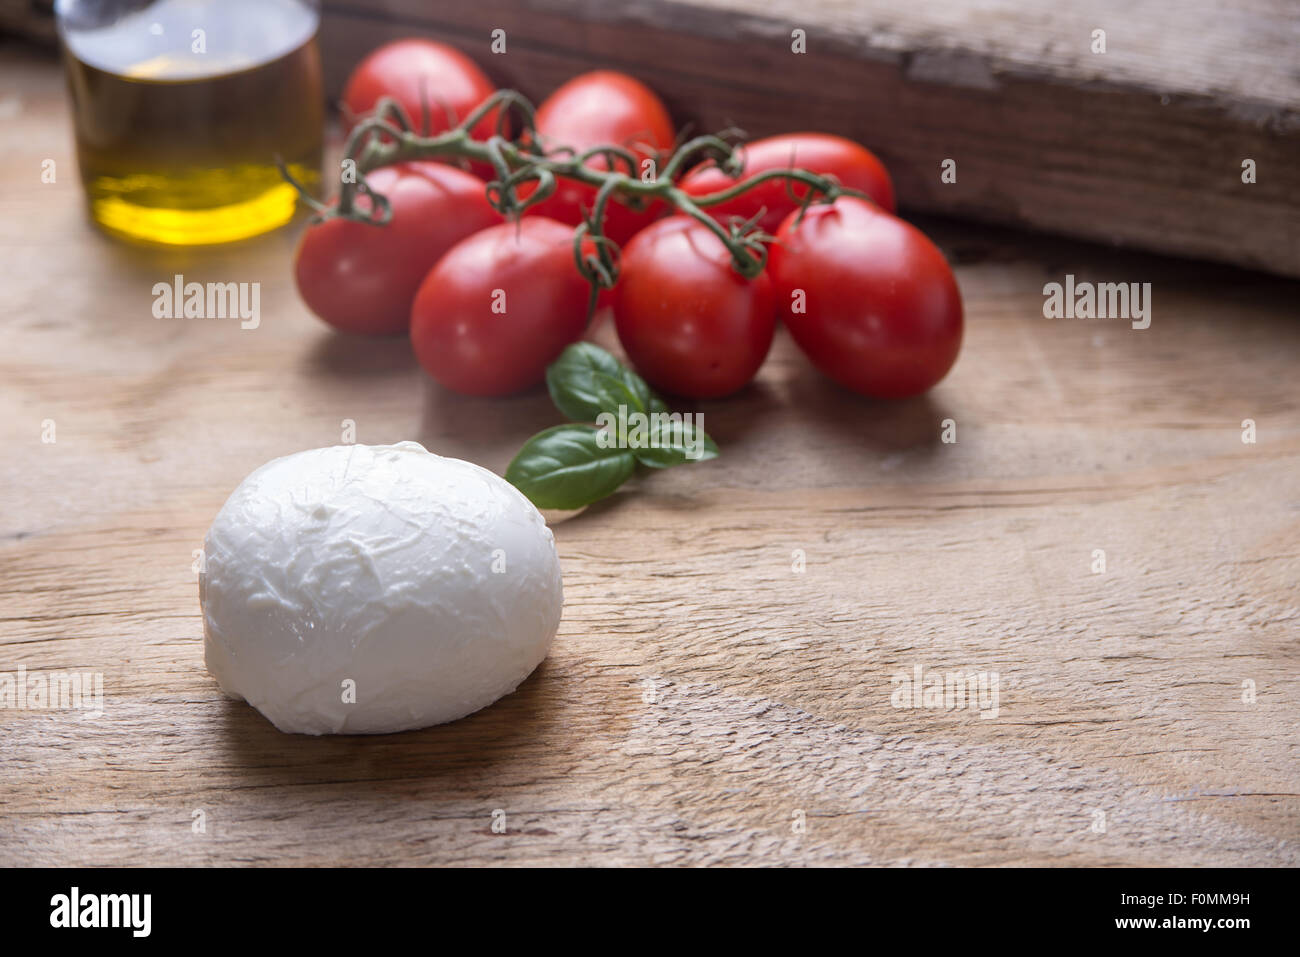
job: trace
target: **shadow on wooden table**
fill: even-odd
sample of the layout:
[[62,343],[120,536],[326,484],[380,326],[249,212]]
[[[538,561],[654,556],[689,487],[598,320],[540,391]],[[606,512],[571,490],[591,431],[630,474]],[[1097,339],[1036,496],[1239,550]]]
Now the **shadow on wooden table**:
[[460,395],[440,385],[427,376],[422,376],[423,393],[419,428],[416,439],[427,448],[440,454],[464,458],[502,475],[510,461],[530,436],[544,429],[565,422],[565,416],[555,408],[544,385],[511,396],[487,398]]
[[[873,468],[884,454],[907,451],[920,460],[938,451],[942,444],[942,422],[952,414],[942,398],[942,389],[905,400],[879,400],[861,396],[837,384],[815,369],[785,336],[779,339],[760,378],[732,398],[701,404],[709,432],[728,456],[738,462],[781,454],[782,450],[799,449],[805,454],[816,454],[818,450],[833,451],[848,466],[853,459]],[[781,480],[780,469],[768,468],[763,484]]]
[[305,355],[304,366],[312,375],[345,379],[360,379],[385,378],[396,374],[414,370],[417,364],[407,336],[403,335],[378,338],[353,335],[335,332],[322,326],[322,331]]
[[312,736],[281,733],[251,705],[225,698],[221,717],[225,757],[236,766],[241,782],[258,787],[317,785],[348,793],[376,783],[456,778],[459,783],[490,775],[492,768],[500,762],[530,760],[530,750],[554,739],[555,725],[563,719],[565,696],[560,683],[561,671],[547,659],[509,696],[463,719],[429,728],[386,735],[338,735]]
[[870,398],[853,393],[820,373],[808,363],[787,378],[784,400],[790,417],[802,427],[817,427],[839,433],[848,446],[869,455],[906,450],[922,454],[932,454],[942,445],[942,421],[951,417],[950,410],[933,391],[909,398],[888,400]]

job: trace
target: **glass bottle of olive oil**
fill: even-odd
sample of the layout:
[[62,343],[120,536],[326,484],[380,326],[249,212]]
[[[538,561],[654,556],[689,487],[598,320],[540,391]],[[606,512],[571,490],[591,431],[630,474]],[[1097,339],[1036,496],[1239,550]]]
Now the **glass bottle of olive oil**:
[[217,243],[253,236],[284,224],[295,214],[296,191],[282,179],[275,162],[278,156],[299,181],[312,186],[319,181],[324,103],[316,36],[320,11],[313,0],[58,0],[56,7],[72,101],[79,165],[93,219],[108,232],[146,242],[187,245]]

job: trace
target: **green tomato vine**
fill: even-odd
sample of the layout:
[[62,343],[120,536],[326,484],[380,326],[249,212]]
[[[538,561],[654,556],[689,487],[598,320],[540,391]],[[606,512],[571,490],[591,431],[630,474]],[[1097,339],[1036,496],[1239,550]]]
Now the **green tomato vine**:
[[[690,196],[675,184],[679,176],[694,165],[711,160],[733,179],[744,172],[731,131],[696,137],[678,145],[668,156],[655,156],[650,177],[638,174],[639,155],[620,145],[604,145],[578,152],[563,146],[544,149],[535,126],[535,109],[529,100],[514,90],[498,90],[454,128],[433,137],[420,134],[398,101],[385,97],[354,126],[344,145],[343,162],[352,161],[354,176],[344,177],[336,204],[320,203],[281,164],[281,172],[322,219],[340,217],[377,226],[387,225],[393,214],[388,200],[369,186],[365,175],[383,167],[412,160],[466,160],[490,165],[497,176],[486,185],[488,203],[510,220],[553,195],[561,178],[595,187],[595,202],[574,233],[574,258],[580,272],[592,287],[592,307],[600,289],[612,288],[618,276],[618,247],[603,232],[606,208],[614,196],[633,209],[644,209],[651,201],[662,201],[710,229],[727,248],[736,271],[751,279],[766,266],[769,236],[755,227],[759,217],[723,226],[708,214],[707,208],[730,201],[764,182],[780,179],[803,211],[814,202],[828,203],[845,194],[871,200],[864,193],[841,186],[836,179],[796,168],[765,171],[705,196]],[[486,140],[473,140],[470,131],[495,112],[495,133]],[[511,113],[518,118],[519,134],[512,139],[505,134]],[[795,183],[808,187],[801,198],[792,194]],[[609,168],[592,167],[591,160],[602,158]],[[534,184],[526,196],[519,195],[526,184]],[[362,196],[370,199],[365,208],[358,201]]]

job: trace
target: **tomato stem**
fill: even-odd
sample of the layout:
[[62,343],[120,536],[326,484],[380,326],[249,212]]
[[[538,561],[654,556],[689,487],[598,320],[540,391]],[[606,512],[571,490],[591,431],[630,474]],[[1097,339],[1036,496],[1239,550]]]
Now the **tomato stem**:
[[[675,184],[689,166],[710,160],[733,179],[743,174],[743,163],[735,145],[724,134],[700,136],[683,143],[669,156],[656,176],[640,177],[638,154],[620,145],[602,145],[578,153],[564,145],[545,150],[535,126],[535,109],[529,100],[514,90],[498,90],[455,127],[433,137],[420,134],[399,102],[385,96],[356,124],[345,141],[340,192],[336,205],[325,208],[283,170],[286,179],[322,217],[342,217],[377,226],[387,225],[392,213],[386,198],[370,189],[365,175],[379,168],[413,160],[458,159],[490,165],[497,177],[486,185],[488,202],[502,215],[514,219],[555,193],[559,178],[593,186],[597,192],[591,212],[575,231],[574,250],[579,269],[595,290],[612,287],[617,279],[617,246],[604,235],[603,226],[608,203],[616,197],[637,208],[653,200],[662,201],[708,227],[729,250],[735,270],[749,278],[759,275],[766,263],[769,236],[756,230],[754,221],[723,226],[707,213],[709,207],[728,202],[769,181],[782,179],[793,196],[795,183],[807,186],[801,209],[814,202],[827,203],[847,194],[871,201],[867,194],[841,186],[836,179],[794,167],[763,171],[716,192],[701,196],[690,196]],[[471,131],[495,112],[495,133],[484,141],[472,138]],[[517,117],[519,132],[512,138],[507,136],[509,115]],[[533,182],[533,190],[521,199],[519,188]],[[368,209],[359,208],[358,196],[369,197]],[[608,168],[589,166],[594,159],[603,159]]]

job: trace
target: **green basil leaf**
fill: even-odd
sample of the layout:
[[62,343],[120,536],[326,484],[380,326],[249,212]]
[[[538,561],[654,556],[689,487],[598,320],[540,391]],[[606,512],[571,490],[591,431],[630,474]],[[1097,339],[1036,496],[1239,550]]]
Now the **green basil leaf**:
[[698,425],[684,423],[674,424],[670,422],[662,425],[650,434],[646,447],[632,450],[638,461],[652,468],[665,468],[693,462],[700,462],[715,458],[719,455],[718,445]]
[[579,342],[568,346],[548,368],[546,377],[548,389],[554,403],[565,415],[578,422],[594,422],[601,412],[617,413],[619,405],[625,405],[629,411],[645,412],[652,401],[652,393],[643,379],[619,362],[613,355],[589,342]]
[[634,471],[636,458],[628,449],[602,448],[599,430],[586,425],[566,424],[547,429],[529,439],[507,468],[505,478],[539,508],[576,509],[605,497],[617,489]]

